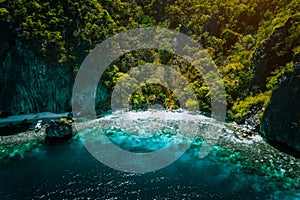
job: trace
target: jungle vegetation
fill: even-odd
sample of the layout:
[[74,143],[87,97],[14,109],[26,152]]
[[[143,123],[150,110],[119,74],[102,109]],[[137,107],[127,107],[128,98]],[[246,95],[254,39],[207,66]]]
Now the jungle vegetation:
[[[34,50],[49,62],[58,62],[73,69],[75,77],[81,63],[88,53],[98,44],[111,36],[126,30],[142,27],[161,27],[179,31],[191,37],[202,45],[205,52],[211,56],[221,75],[226,89],[227,113],[228,117],[241,123],[254,107],[263,112],[270,99],[271,94],[282,77],[293,71],[293,65],[299,57],[300,47],[300,2],[296,0],[156,0],[83,0],[79,1],[65,0],[0,0],[0,21],[8,24],[16,37],[33,45]],[[198,105],[201,111],[210,112],[210,91],[201,74],[189,63],[181,57],[170,52],[154,49],[146,49],[127,53],[110,65],[100,82],[111,93],[119,79],[125,75],[131,69],[139,65],[150,63],[168,65],[185,76],[192,87],[197,97],[197,102],[191,100],[186,102],[188,108],[192,108]],[[144,108],[150,105],[159,104],[172,109],[180,108],[178,100],[173,91],[159,84],[149,84],[143,83],[138,85],[130,100],[132,108]],[[126,84],[136,84],[137,80],[132,79]]]

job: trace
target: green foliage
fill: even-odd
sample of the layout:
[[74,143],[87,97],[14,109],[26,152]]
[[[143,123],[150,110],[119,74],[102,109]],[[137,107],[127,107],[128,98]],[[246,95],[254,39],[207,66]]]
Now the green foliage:
[[237,122],[242,123],[245,118],[245,116],[251,114],[251,110],[255,107],[257,107],[263,110],[266,108],[270,100],[271,95],[272,91],[266,91],[266,92],[258,94],[258,95],[248,97],[243,100],[237,102],[233,105],[231,110],[228,112],[229,116],[236,120]]
[[268,90],[272,90],[276,88],[275,87],[278,83],[280,78],[284,75],[292,72],[293,70],[293,62],[292,62],[290,63],[289,63],[282,67],[279,67],[272,72],[271,75],[273,76],[268,77],[267,82],[267,84],[266,85]]
[[0,5],[0,19],[9,22],[12,28],[18,31],[15,33],[20,37],[31,41],[35,46],[37,51],[50,61],[57,61],[62,62],[73,61],[86,54],[80,55],[83,52],[87,52],[93,49],[94,45],[104,40],[108,37],[120,31],[140,26],[138,24],[144,21],[147,27],[154,23],[154,19],[148,16],[143,15],[141,7],[131,5],[130,2],[112,1],[83,0],[79,2],[65,0],[53,1],[31,0],[27,1],[3,0]]
[[5,8],[0,8],[0,17],[2,18],[7,17],[9,13],[7,9]]
[[[210,99],[218,97],[211,97],[210,89],[203,79],[201,71],[196,70],[193,64],[200,64],[203,68],[212,64],[210,57],[217,66],[225,84],[228,114],[238,121],[242,121],[256,104],[263,110],[269,100],[272,91],[278,83],[280,78],[290,72],[293,66],[292,60],[275,66],[267,66],[273,69],[266,82],[267,91],[263,93],[259,90],[251,92],[251,81],[254,77],[252,62],[254,53],[275,33],[280,32],[283,27],[288,27],[285,39],[272,43],[272,57],[292,57],[300,52],[299,36],[300,6],[299,0],[253,0],[249,1],[241,0],[165,0],[147,0],[143,1],[129,0],[84,0],[80,1],[60,0],[56,1],[30,0],[0,0],[0,21],[8,23],[15,36],[32,44],[37,52],[50,62],[58,62],[73,69],[75,76],[82,61],[95,45],[115,34],[132,28],[157,26],[177,30],[190,36],[201,44],[206,49],[198,54],[204,57],[194,63],[190,63],[183,58],[167,51],[150,49],[133,51],[125,54],[108,67],[101,80],[101,84],[107,88],[111,95],[115,86],[122,78],[128,80],[124,85],[124,89],[128,88],[130,84],[137,88],[129,100],[133,108],[141,108],[156,104],[175,109],[180,107],[175,92],[158,84],[137,83],[138,81],[133,78],[128,79],[127,72],[137,66],[149,63],[168,65],[184,76],[192,87],[198,101],[188,100],[185,106],[191,109],[198,105],[200,110],[209,112],[211,110]],[[214,74],[210,74],[209,81],[214,82]],[[176,87],[179,83],[173,82],[172,86]],[[185,88],[177,88],[181,91],[186,92]],[[166,46],[171,44],[162,40]],[[286,26],[288,22],[292,22],[290,26]]]
[[185,104],[187,110],[190,111],[197,111],[198,109],[198,102],[194,100],[188,99]]
[[228,49],[238,41],[240,37],[240,34],[237,33],[229,29],[224,29],[222,32],[223,44],[226,49]]
[[227,65],[223,68],[222,69],[223,78],[225,85],[226,90],[228,97],[227,97],[229,105],[234,103],[238,97],[242,96],[246,96],[247,88],[251,77],[248,71],[249,69],[242,64],[238,62],[236,63],[232,63]]

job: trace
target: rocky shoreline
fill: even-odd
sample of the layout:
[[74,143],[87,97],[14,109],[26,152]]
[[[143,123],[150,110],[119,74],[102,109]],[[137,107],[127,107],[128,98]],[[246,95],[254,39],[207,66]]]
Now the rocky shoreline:
[[68,115],[68,113],[55,114],[55,113],[48,112],[45,112],[41,113],[31,114],[15,115],[4,118],[0,118],[0,136],[8,136],[21,133],[22,132],[27,132],[34,129],[34,127],[37,123],[40,119],[41,120],[45,123],[52,121],[50,120],[55,120],[59,119]]
[[[240,165],[242,170],[246,170],[249,172],[255,172],[265,176],[269,176],[273,179],[277,180],[281,183],[282,181],[286,184],[294,186],[296,188],[300,189],[300,159],[287,154],[280,151],[264,141],[262,137],[254,133],[245,135],[241,134],[235,130],[234,124],[223,123],[204,116],[196,115],[185,113],[155,112],[145,112],[136,112],[128,113],[124,119],[124,115],[110,115],[90,121],[77,123],[72,128],[79,132],[85,129],[98,126],[104,129],[108,129],[113,127],[117,129],[124,130],[134,133],[138,131],[141,127],[145,127],[146,129],[155,131],[165,126],[172,128],[175,127],[179,120],[184,119],[185,122],[195,124],[202,130],[210,129],[210,126],[218,126],[218,130],[221,130],[222,134],[217,137],[212,137],[202,133],[195,138],[203,138],[207,137],[212,140],[215,146],[210,153],[214,153],[234,164]],[[20,148],[26,152],[45,141],[46,135],[43,128],[38,132],[32,131],[28,131],[9,136],[0,136],[1,155],[0,156],[1,160],[18,154],[13,152],[13,148]],[[78,134],[76,133],[73,139],[79,139]],[[7,151],[6,146],[11,152],[4,152]],[[130,125],[128,125],[130,120]]]

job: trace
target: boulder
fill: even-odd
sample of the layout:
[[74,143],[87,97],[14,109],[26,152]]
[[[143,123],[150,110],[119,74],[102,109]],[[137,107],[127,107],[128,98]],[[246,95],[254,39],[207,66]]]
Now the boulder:
[[50,121],[46,129],[45,128],[45,132],[48,138],[66,138],[72,136],[73,131],[72,130],[72,125],[69,124],[61,121]]

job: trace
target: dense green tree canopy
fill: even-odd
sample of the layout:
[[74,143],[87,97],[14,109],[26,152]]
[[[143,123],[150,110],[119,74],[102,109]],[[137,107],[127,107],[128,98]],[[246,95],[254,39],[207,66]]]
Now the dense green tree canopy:
[[[83,0],[79,1],[63,0],[0,0],[0,24],[7,24],[15,37],[33,44],[36,52],[42,56],[49,62],[59,62],[73,69],[75,75],[82,61],[95,45],[109,37],[124,30],[140,27],[164,27],[177,30],[191,37],[200,43],[211,56],[218,67],[223,79],[227,94],[228,115],[241,122],[247,114],[251,106],[259,106],[263,111],[268,103],[272,91],[282,76],[292,71],[294,62],[299,59],[300,43],[300,12],[300,4],[298,0],[171,0],[146,0],[142,1],[130,0]],[[168,65],[184,75],[188,80],[196,93],[200,110],[210,112],[210,91],[199,72],[187,61],[171,52],[151,49],[146,49],[127,53],[111,65],[101,80],[101,84],[107,87],[110,93],[119,79],[133,67],[148,63],[159,63]],[[180,107],[173,91],[160,85],[143,84],[138,85],[130,100],[133,108],[141,108],[157,103],[170,108],[176,108]],[[188,107],[193,107],[198,103],[191,100],[186,103]],[[264,74],[261,78],[259,74]]]

